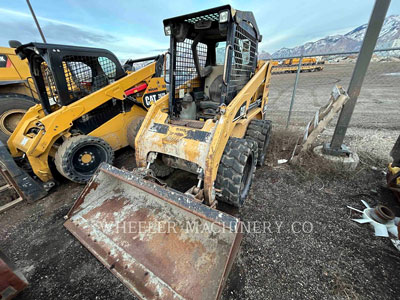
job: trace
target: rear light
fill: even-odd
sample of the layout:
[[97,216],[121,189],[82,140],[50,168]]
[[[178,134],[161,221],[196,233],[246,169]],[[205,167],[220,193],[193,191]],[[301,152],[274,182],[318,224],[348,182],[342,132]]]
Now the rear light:
[[81,82],[81,85],[85,87],[91,87],[92,83],[90,82]]

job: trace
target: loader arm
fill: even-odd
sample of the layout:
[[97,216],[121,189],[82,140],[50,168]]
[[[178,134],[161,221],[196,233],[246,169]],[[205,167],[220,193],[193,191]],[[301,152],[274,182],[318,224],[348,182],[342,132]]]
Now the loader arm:
[[[250,80],[226,108],[226,112],[220,118],[217,124],[207,156],[204,180],[204,192],[207,199],[212,199],[214,191],[214,183],[216,179],[219,164],[226,144],[230,136],[229,133],[232,132],[234,137],[244,137],[249,121],[255,119],[263,119],[266,112],[266,106],[268,101],[269,85],[272,67],[270,62],[260,62],[261,66]],[[250,106],[252,98],[253,102],[259,100],[260,104],[256,106]],[[264,92],[257,98],[259,89]]]

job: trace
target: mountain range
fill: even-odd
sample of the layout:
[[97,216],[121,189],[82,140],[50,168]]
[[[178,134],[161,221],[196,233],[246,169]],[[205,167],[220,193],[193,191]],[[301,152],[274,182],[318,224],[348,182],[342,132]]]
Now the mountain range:
[[[275,58],[301,55],[302,51],[304,55],[310,54],[327,53],[340,52],[357,51],[360,49],[368,24],[364,24],[343,35],[338,35],[328,36],[314,42],[308,42],[300,46],[292,48],[282,48],[271,55],[270,53],[263,51],[260,54],[260,58],[263,59]],[[393,15],[386,18],[382,27],[377,44],[376,49],[400,47],[400,15]]]

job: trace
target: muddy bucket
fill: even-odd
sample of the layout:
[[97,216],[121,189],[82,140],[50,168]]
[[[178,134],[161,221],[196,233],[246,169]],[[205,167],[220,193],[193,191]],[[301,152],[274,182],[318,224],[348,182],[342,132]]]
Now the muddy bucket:
[[136,295],[142,299],[219,299],[223,286],[238,250],[242,236],[242,226],[239,219],[199,203],[190,196],[143,179],[129,172],[103,164],[88,184],[68,214],[68,219],[64,225],[74,236]]

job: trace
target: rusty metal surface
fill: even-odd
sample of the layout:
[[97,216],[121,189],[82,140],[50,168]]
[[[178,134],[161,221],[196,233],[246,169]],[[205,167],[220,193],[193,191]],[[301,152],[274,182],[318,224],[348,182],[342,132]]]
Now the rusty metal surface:
[[8,300],[12,299],[20,292],[28,286],[28,282],[24,276],[15,266],[8,258],[7,256],[0,251],[0,299],[4,300]]
[[69,218],[64,226],[131,290],[141,299],[216,299],[220,296],[222,288],[239,247],[242,236],[240,223],[238,219],[199,203],[189,196],[144,180],[128,172],[103,164],[89,183],[69,213]]
[[203,128],[205,123],[204,121],[192,120],[172,120],[171,119],[170,124],[181,126],[185,126],[194,128],[198,129],[202,129]]

